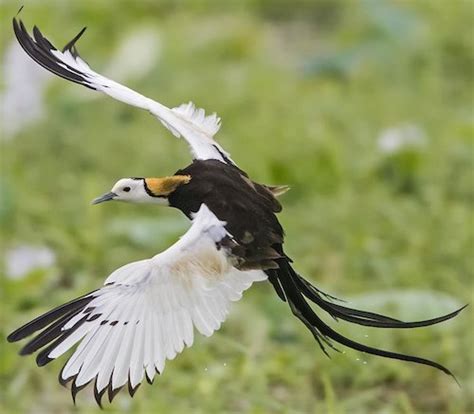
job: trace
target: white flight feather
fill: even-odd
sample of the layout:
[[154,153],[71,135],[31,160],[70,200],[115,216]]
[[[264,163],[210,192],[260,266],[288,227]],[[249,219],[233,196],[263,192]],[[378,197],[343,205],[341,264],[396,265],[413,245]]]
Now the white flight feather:
[[146,318],[146,323],[145,327],[146,332],[145,345],[145,359],[144,363],[145,371],[147,377],[150,382],[153,381],[155,374],[154,359],[154,331],[153,326],[154,312],[150,312]]
[[[171,109],[155,101],[140,94],[133,90],[94,71],[79,57],[75,57],[68,51],[51,50],[52,54],[61,62],[65,63],[82,74],[84,83],[120,101],[139,108],[147,110],[155,116],[176,137],[183,137],[188,143],[195,158],[203,160],[210,159],[215,159],[225,163],[230,162],[234,164],[229,155],[221,146],[214,141],[213,136],[219,131],[221,124],[220,118],[214,113],[206,117],[204,109],[196,108],[192,101]],[[67,71],[67,66],[58,63]]]
[[96,388],[99,392],[106,388],[110,380],[112,374],[113,366],[115,359],[120,343],[120,329],[115,329],[117,330],[113,330],[108,338],[108,349],[103,359],[100,364],[97,376],[96,383]]
[[[267,276],[261,271],[240,271],[232,267],[225,248],[217,248],[215,244],[230,236],[225,229],[225,222],[220,221],[203,203],[198,213],[194,215],[191,227],[177,242],[165,251],[149,259],[130,263],[114,271],[106,280],[104,287],[93,293],[93,297],[84,310],[88,309],[87,320],[79,326],[75,326],[86,315],[82,312],[65,325],[64,331],[73,330],[68,337],[49,353],[49,358],[56,358],[79,342],[81,342],[65,366],[61,375],[64,380],[75,377],[75,386],[83,385],[96,378],[96,390],[101,393],[109,384],[114,391],[129,381],[133,390],[143,380],[144,374],[151,381],[157,372],[163,372],[166,359],[172,359],[186,347],[192,345],[194,336],[193,326],[204,336],[209,336],[220,327],[228,313],[231,302],[240,299],[242,292],[255,281],[264,280]],[[215,267],[221,270],[216,273]]]
[[158,312],[154,312],[153,317],[154,341],[156,345],[153,358],[153,363],[155,367],[158,372],[162,373],[164,369],[165,363],[166,358],[164,348],[165,350],[165,339],[167,335],[166,329],[163,323],[163,320],[161,316]]
[[[83,323],[79,328],[70,335],[55,348],[48,354],[48,357],[53,359],[58,357],[69,350],[75,344],[88,334],[87,333],[92,329],[91,324]],[[88,341],[87,342],[87,338],[80,344],[84,347]],[[78,348],[75,353],[76,355],[80,349]]]
[[120,387],[126,383],[128,378],[128,374],[130,367],[131,353],[133,345],[133,333],[134,335],[136,324],[127,325],[122,328],[124,332],[121,341],[121,345],[118,353],[113,372],[112,379],[112,388],[115,389]]
[[[84,362],[82,366],[79,374],[76,380],[76,385],[81,385],[80,382],[84,384],[88,382],[92,379],[99,373],[100,363],[103,358],[106,351],[108,352],[108,340],[107,338],[113,327],[109,325],[105,325],[96,336],[95,345],[88,353],[88,358]],[[83,378],[83,382],[81,381]]]
[[[114,367],[112,379],[112,388],[114,389],[118,388],[126,383],[130,366],[131,354],[133,343],[133,335],[136,329],[136,323],[129,323],[125,326],[124,322],[120,321],[123,325],[123,335],[121,339],[121,344]],[[138,320],[134,309],[141,299],[140,295],[135,295],[135,299],[125,312],[125,318],[133,320]]]
[[[132,355],[130,363],[130,380],[131,388],[133,389],[142,381],[144,373],[143,368],[144,347],[143,340],[145,331],[142,329],[136,329],[136,333],[135,335]],[[138,320],[142,320],[144,318],[146,307],[143,306],[138,316]]]
[[[87,379],[87,375],[83,374],[83,370],[88,359],[92,357],[96,353],[93,351],[95,343],[99,340],[104,340],[102,333],[102,329],[97,329],[98,325],[97,322],[100,318],[90,323],[96,325],[95,329],[90,331],[86,340],[88,339],[87,344],[82,351],[75,363],[79,368],[78,376],[75,381],[76,385],[79,386],[86,384],[91,378]],[[120,319],[122,315],[126,315],[129,308],[128,304],[121,309],[120,309],[118,313],[112,314],[109,317]],[[125,326],[119,324],[117,327],[120,332],[125,331]],[[123,335],[120,335],[122,339],[123,339]]]

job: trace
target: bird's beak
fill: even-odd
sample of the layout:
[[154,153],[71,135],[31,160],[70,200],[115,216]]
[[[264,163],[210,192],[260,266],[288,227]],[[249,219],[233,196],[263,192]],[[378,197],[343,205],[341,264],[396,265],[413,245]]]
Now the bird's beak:
[[94,199],[91,203],[95,205],[103,202],[113,200],[117,195],[117,194],[113,192],[110,192]]

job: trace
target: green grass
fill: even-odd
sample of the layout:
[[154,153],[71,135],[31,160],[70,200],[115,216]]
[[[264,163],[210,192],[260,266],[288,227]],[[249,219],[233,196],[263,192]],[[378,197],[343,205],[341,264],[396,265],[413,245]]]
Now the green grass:
[[[472,301],[473,293],[473,81],[473,1],[291,1],[248,0],[240,2],[158,2],[146,1],[26,2],[21,16],[30,27],[35,23],[60,46],[85,25],[90,27],[78,48],[96,70],[104,68],[123,36],[140,25],[152,25],[159,31],[162,49],[158,64],[142,79],[128,81],[130,86],[171,106],[190,100],[222,117],[223,126],[217,138],[244,170],[259,182],[290,185],[293,189],[282,198],[285,209],[279,216],[287,232],[286,249],[299,271],[320,287],[365,308],[409,319],[430,318]],[[149,206],[114,204],[92,207],[89,200],[108,190],[118,178],[126,176],[160,176],[169,174],[191,161],[184,142],[175,139],[149,115],[104,97],[88,101],[78,86],[55,79],[47,93],[47,113],[43,120],[2,143],[1,218],[3,249],[23,243],[49,245],[59,258],[54,269],[35,272],[20,280],[2,279],[1,337],[39,313],[100,285],[112,270],[129,261],[149,257],[172,243],[189,225],[178,212]],[[326,359],[310,335],[266,284],[258,284],[244,295],[221,330],[208,339],[199,337],[194,346],[172,361],[153,386],[143,385],[133,400],[121,395],[104,411],[200,413],[242,412],[259,413],[465,413],[474,411],[473,314],[472,306],[455,320],[436,327],[410,331],[380,331],[338,324],[337,329],[368,344],[434,359],[454,370],[462,387],[443,374],[426,367],[348,352]],[[19,358],[17,345],[0,341],[2,378],[0,410],[5,413],[98,413],[89,392],[80,393],[74,409],[68,392],[57,383],[57,375],[65,359],[38,370],[32,358]],[[426,136],[426,146],[389,156],[378,151],[377,138],[383,129],[414,123]],[[11,0],[1,5],[1,52],[13,38],[9,22],[19,5]]]

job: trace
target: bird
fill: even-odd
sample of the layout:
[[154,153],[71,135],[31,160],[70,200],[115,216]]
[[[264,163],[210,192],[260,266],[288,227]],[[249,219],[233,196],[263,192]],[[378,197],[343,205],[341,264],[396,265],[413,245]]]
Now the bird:
[[8,341],[15,342],[34,335],[20,351],[21,356],[37,352],[36,363],[43,366],[65,354],[78,344],[59,374],[59,383],[70,386],[73,400],[80,390],[92,383],[95,401],[102,407],[102,397],[107,393],[110,402],[125,385],[132,397],[143,381],[153,382],[156,374],[162,374],[167,360],[171,360],[193,343],[195,331],[210,337],[224,322],[232,304],[255,282],[269,282],[278,298],[287,303],[290,311],[310,332],[323,352],[328,356],[341,345],[368,354],[430,366],[455,378],[451,371],[439,363],[424,358],[369,346],[344,336],[322,319],[322,314],[327,314],[335,320],[376,328],[406,329],[424,327],[447,321],[460,313],[465,306],[445,315],[426,320],[407,322],[377,313],[351,308],[335,297],[324,292],[298,273],[291,258],[284,251],[284,231],[277,217],[283,208],[278,198],[288,190],[287,186],[261,184],[251,179],[213,138],[221,127],[221,120],[215,113],[210,116],[190,102],[171,109],[94,71],[79,54],[76,45],[84,33],[85,27],[62,49],[57,49],[35,25],[31,35],[17,15],[13,20],[13,30],[20,45],[34,61],[57,76],[149,112],[175,136],[187,142],[193,158],[189,165],[166,177],[129,177],[118,180],[109,192],[93,200],[93,205],[114,201],[153,204],[172,207],[181,211],[191,221],[191,225],[181,238],[167,249],[150,258],[126,264],[111,273],[101,287],[55,308],[20,327],[8,336]]

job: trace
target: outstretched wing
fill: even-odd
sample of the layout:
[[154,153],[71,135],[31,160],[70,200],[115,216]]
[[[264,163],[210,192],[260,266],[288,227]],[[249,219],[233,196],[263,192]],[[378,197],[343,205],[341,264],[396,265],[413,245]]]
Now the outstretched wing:
[[127,383],[132,397],[144,377],[151,383],[156,373],[162,373],[167,359],[172,359],[186,347],[193,344],[193,326],[203,335],[210,336],[225,319],[232,301],[240,300],[242,294],[253,282],[266,279],[266,275],[261,271],[240,271],[233,267],[230,248],[235,242],[225,229],[225,222],[220,222],[204,203],[195,216],[191,227],[179,241],[162,253],[152,258],[128,264],[113,272],[107,279],[103,287],[55,309],[39,317],[15,331],[7,339],[12,342],[20,340],[43,328],[22,350],[20,354],[29,354],[39,350],[36,360],[40,367],[62,355],[79,342],[78,346],[61,371],[60,382],[64,384],[71,381],[73,399],[78,391],[95,379],[94,394],[99,406],[104,393],[108,390],[109,400]]
[[43,67],[56,75],[89,88],[100,91],[120,101],[149,111],[160,120],[162,124],[177,137],[182,137],[189,143],[194,157],[202,160],[215,159],[228,164],[235,165],[228,153],[212,138],[220,128],[220,119],[215,113],[206,117],[204,110],[196,107],[190,102],[171,109],[93,71],[85,61],[79,56],[75,44],[84,32],[85,28],[68,43],[62,51],[55,48],[49,40],[45,38],[37,27],[33,27],[33,38],[27,31],[22,21],[18,21],[14,17],[13,22],[14,32],[21,46],[30,57]]

